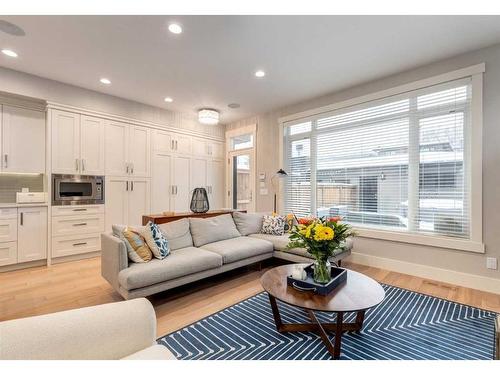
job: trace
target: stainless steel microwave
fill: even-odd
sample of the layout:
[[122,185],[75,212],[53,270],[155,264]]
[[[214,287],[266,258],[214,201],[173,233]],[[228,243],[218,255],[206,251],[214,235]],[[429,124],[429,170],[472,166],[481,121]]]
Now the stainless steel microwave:
[[65,175],[57,174],[52,174],[52,205],[72,205],[95,204],[104,204],[104,176]]

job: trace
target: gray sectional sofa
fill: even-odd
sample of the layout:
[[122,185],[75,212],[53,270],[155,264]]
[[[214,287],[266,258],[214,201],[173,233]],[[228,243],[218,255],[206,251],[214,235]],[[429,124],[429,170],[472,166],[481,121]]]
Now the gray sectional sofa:
[[[154,259],[146,263],[134,263],[129,260],[124,242],[110,233],[101,234],[101,274],[125,299],[147,296],[227,271],[262,261],[274,257],[294,262],[311,262],[311,257],[304,248],[287,249],[288,235],[277,236],[260,233],[264,214],[250,214],[235,212],[232,215],[228,214],[205,219],[197,218],[184,219],[160,225],[161,230],[168,240],[171,252],[164,260]],[[350,242],[331,259],[337,262],[350,254],[352,243]]]

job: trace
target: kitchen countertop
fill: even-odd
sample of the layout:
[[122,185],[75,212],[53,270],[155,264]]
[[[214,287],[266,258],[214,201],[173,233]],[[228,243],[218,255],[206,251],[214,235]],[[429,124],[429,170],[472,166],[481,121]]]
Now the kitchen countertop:
[[30,207],[47,207],[48,205],[48,203],[0,203],[0,209],[3,208],[11,208]]

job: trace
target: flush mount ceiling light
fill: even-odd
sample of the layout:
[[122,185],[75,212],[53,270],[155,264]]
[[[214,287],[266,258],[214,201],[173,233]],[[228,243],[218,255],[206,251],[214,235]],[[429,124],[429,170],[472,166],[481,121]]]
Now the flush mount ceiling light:
[[257,70],[255,73],[255,77],[259,78],[263,78],[266,74],[263,70]]
[[178,34],[182,33],[182,28],[179,24],[173,23],[169,25],[168,28],[169,31],[174,34]]
[[110,85],[111,83],[111,81],[107,78],[101,78],[100,81],[102,84]]
[[200,123],[208,125],[217,125],[219,121],[219,113],[217,110],[211,109],[200,109],[198,113],[198,119]]
[[172,103],[173,101],[174,100],[170,97],[166,97],[165,96],[164,101],[168,103]]
[[18,57],[18,54],[15,52],[9,49],[2,49],[1,52],[5,55],[11,57]]

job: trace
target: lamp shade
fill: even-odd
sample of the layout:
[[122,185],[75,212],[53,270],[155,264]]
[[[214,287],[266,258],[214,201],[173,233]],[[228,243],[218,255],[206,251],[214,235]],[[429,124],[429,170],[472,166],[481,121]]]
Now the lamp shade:
[[192,197],[190,207],[191,211],[195,213],[204,213],[208,211],[209,209],[209,204],[207,192],[205,188],[195,188]]
[[198,113],[198,119],[200,123],[208,125],[217,125],[219,122],[219,112],[215,110],[211,109],[200,109]]

